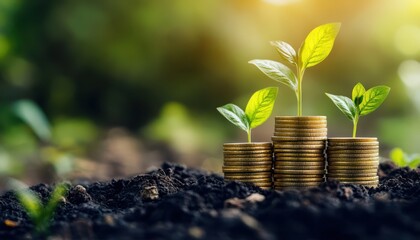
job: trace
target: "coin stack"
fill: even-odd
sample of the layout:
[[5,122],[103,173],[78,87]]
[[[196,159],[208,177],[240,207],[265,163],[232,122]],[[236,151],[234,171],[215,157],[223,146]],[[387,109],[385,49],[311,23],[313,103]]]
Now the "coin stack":
[[379,157],[379,143],[376,138],[328,138],[327,159],[327,178],[337,180],[343,183],[361,184],[370,187],[376,187],[379,181],[377,171],[378,173]]
[[239,181],[243,182],[252,183],[257,186],[268,189],[272,187],[272,143],[268,142],[263,142],[259,143],[224,143],[224,164],[223,169],[225,180]]
[[288,116],[280,116],[275,118],[275,132],[272,138],[274,155],[274,186],[276,190],[295,189],[299,189],[317,186],[325,180],[325,153],[327,134],[327,121],[326,116],[306,116],[302,117]]

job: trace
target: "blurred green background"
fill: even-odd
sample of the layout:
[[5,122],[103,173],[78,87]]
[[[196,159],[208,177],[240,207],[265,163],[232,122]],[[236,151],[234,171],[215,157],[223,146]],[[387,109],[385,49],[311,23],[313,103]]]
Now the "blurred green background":
[[[288,42],[297,49],[311,29],[326,22],[342,22],[342,27],[331,55],[322,63],[306,72],[303,88],[303,115],[327,115],[330,136],[351,136],[352,125],[325,96],[324,92],[350,96],[353,85],[360,81],[368,88],[383,83],[393,89],[381,109],[360,120],[358,136],[378,136],[381,143],[381,155],[386,156],[391,148],[398,146],[409,152],[419,151],[420,130],[420,0],[365,0],[343,1],[319,0],[156,0],[126,1],[104,0],[99,1],[69,0],[55,1],[1,0],[0,5],[0,175],[17,177],[29,181],[52,181],[57,178],[104,178],[134,174],[166,160],[179,162],[220,172],[222,163],[222,143],[246,141],[245,133],[227,122],[214,108],[232,102],[243,107],[253,92],[264,87],[278,85],[246,62],[254,58],[280,60],[274,48],[268,42],[272,40],[282,40]],[[279,94],[273,115],[295,115],[296,105],[294,93],[284,86],[280,86]],[[254,141],[270,141],[274,123],[272,117],[267,123],[252,132]],[[18,110],[24,98],[23,108],[30,112],[28,121]]]

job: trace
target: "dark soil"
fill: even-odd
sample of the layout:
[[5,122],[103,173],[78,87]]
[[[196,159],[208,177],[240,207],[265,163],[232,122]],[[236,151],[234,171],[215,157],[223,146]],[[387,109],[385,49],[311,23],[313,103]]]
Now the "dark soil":
[[[303,191],[269,191],[238,182],[225,182],[221,176],[177,165],[165,164],[158,170],[129,179],[113,180],[109,182],[82,183],[72,184],[66,202],[61,202],[52,223],[49,239],[219,239],[352,239],[420,239],[420,171],[406,168],[396,168],[390,163],[380,165],[380,184],[378,188],[369,188],[349,184],[343,185],[336,182],[326,182],[319,187]],[[35,239],[32,224],[12,193],[7,191],[0,199],[0,239]],[[46,202],[53,187],[43,184],[30,187]],[[10,224],[10,220],[18,225]]]

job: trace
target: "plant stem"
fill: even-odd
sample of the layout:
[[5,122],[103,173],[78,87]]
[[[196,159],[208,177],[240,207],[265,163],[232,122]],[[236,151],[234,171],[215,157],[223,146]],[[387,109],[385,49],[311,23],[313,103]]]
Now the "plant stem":
[[298,77],[297,75],[298,80],[297,93],[297,103],[298,107],[297,114],[298,116],[302,116],[302,81],[304,73],[304,69],[300,69],[298,65],[297,67],[297,71]]
[[250,128],[247,132],[248,138],[248,142],[251,143],[251,130]]
[[353,133],[352,137],[355,138],[356,138],[357,126],[359,118],[359,117],[360,116],[356,115],[354,120],[353,121],[353,126],[354,124],[353,129]]

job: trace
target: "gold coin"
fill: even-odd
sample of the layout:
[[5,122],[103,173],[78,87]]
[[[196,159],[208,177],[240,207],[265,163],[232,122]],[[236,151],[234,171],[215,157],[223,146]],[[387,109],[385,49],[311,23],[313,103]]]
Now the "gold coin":
[[244,173],[240,172],[241,173],[234,172],[230,172],[224,173],[224,177],[226,178],[241,179],[245,179],[262,178],[271,178],[272,174],[271,171],[269,172]]
[[306,148],[298,149],[289,149],[279,148],[274,150],[275,155],[277,153],[315,153],[322,154],[324,153],[324,149],[304,149]]
[[302,157],[319,158],[324,158],[325,155],[322,153],[303,153],[295,152],[291,153],[291,152],[289,153],[275,153],[275,157],[278,159],[284,157],[293,157],[298,158]]
[[278,162],[285,161],[294,161],[298,162],[313,161],[320,161],[325,162],[326,160],[324,156],[314,157],[300,157],[302,156],[296,157],[292,157],[283,156],[279,157],[275,157],[275,161],[280,161]]
[[345,177],[343,178],[358,177],[373,177],[378,176],[377,172],[367,173],[356,173],[351,172],[347,173],[329,173],[326,175],[328,179],[329,178],[340,178]]
[[308,174],[309,175],[320,174],[324,174],[325,172],[325,170],[317,169],[301,170],[285,169],[274,169],[274,173],[287,174],[304,175]]
[[250,182],[270,182],[272,181],[271,178],[266,178],[268,177],[262,178],[239,178],[229,177],[225,177],[225,180],[235,181]]
[[237,167],[244,166],[263,166],[270,165],[272,164],[271,160],[270,162],[266,161],[252,161],[240,162],[236,162],[224,161],[224,165],[227,166],[239,166]]
[[320,140],[316,141],[282,141],[278,143],[274,143],[273,146],[277,145],[298,145],[302,146],[309,145],[322,145],[326,146],[326,140]]
[[246,159],[263,158],[267,158],[272,157],[272,156],[271,152],[270,154],[258,154],[248,155],[232,154],[224,154],[224,158],[226,159],[227,158],[239,158]]
[[275,164],[274,166],[274,170],[323,170],[325,169],[325,165],[311,166],[293,166],[287,165]]
[[296,178],[298,182],[298,180],[306,181],[304,180],[307,179],[316,178],[314,179],[324,178],[324,173],[320,174],[307,174],[303,175],[289,174],[284,174],[274,173],[273,176],[276,179],[292,179]]
[[276,149],[320,149],[324,150],[326,148],[325,144],[311,144],[313,145],[305,144],[275,144],[273,148]]
[[274,182],[274,185],[277,187],[295,187],[293,186],[300,187],[304,187],[317,186],[324,182],[323,181],[313,182],[281,182],[277,181],[279,182]]
[[292,133],[282,132],[274,132],[274,134],[273,135],[277,137],[311,137],[325,137],[327,136],[327,132],[313,133],[296,133],[290,132]]
[[327,149],[327,154],[333,155],[338,154],[376,154],[374,153],[379,154],[379,149],[345,149],[347,150],[341,149],[336,150],[332,149]]
[[272,150],[270,149],[268,150],[264,150],[246,151],[232,151],[234,150],[227,151],[223,151],[224,155],[241,155],[250,156],[264,154],[272,154]]
[[327,161],[330,162],[338,162],[342,161],[355,162],[359,163],[360,162],[364,162],[379,161],[379,156],[375,157],[363,158],[345,157],[335,157],[327,156]]
[[287,178],[286,177],[278,178],[274,178],[274,182],[279,182],[277,181],[284,182],[322,182],[324,181],[324,177],[310,178],[300,178],[299,175],[295,175],[295,177],[291,177]]
[[377,180],[373,181],[340,181],[340,183],[345,184],[356,184],[365,185],[363,184],[370,185],[376,185],[380,182]]
[[326,178],[331,179],[332,179],[340,181],[377,181],[379,180],[378,176],[364,177],[333,177],[329,176]]
[[328,164],[330,166],[374,166],[378,167],[379,163],[379,161],[369,161],[363,162],[345,161],[332,161],[334,162],[329,161]]
[[330,145],[329,144],[328,149],[336,151],[337,150],[363,150],[365,149],[370,150],[375,149],[379,151],[379,144],[377,145],[346,145],[348,146],[342,145]]
[[333,138],[328,138],[328,142],[331,143],[346,143],[348,144],[353,143],[370,142],[377,142],[377,138],[375,137],[359,137],[355,138],[347,137],[331,137]]
[[269,148],[273,145],[272,144],[271,142],[252,142],[250,143],[246,142],[244,143],[224,143],[223,146],[225,148],[231,149],[232,148],[236,149],[237,148],[253,148],[257,147],[264,148]]
[[224,172],[243,172],[241,173],[248,172],[271,172],[272,168],[271,163],[270,165],[262,166],[254,167],[256,166],[243,166],[239,167],[235,166],[222,166],[223,173]]
[[327,166],[327,170],[328,174],[332,175],[341,174],[353,174],[351,175],[360,174],[377,174],[377,169],[371,168],[373,169],[332,169]]
[[326,167],[330,170],[336,171],[334,170],[363,170],[374,169],[378,169],[378,166],[376,165],[370,165],[372,166],[367,165],[363,166],[353,165],[345,165],[347,166],[337,165],[332,166],[330,165]]
[[379,153],[375,152],[377,153],[368,153],[364,154],[360,153],[353,153],[355,154],[349,153],[328,153],[327,156],[328,158],[332,157],[333,158],[370,158],[379,157]]
[[288,166],[325,166],[325,162],[323,161],[275,161],[274,163],[275,165]]
[[273,142],[290,141],[315,141],[326,140],[327,137],[326,136],[324,137],[288,137],[272,136],[272,140]]
[[224,161],[235,162],[249,162],[260,161],[264,161],[268,162],[272,161],[273,158],[271,156],[269,157],[251,158],[238,158],[224,157]]

